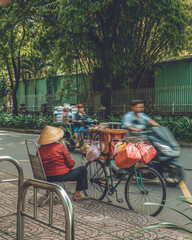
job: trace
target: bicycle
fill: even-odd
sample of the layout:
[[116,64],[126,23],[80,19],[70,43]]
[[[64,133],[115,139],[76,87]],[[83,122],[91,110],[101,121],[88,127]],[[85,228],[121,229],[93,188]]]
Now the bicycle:
[[[165,183],[163,179],[159,173],[154,169],[146,165],[142,165],[139,163],[137,163],[133,166],[127,169],[120,169],[118,170],[122,175],[120,179],[115,184],[114,177],[112,171],[112,160],[114,160],[114,157],[110,158],[110,154],[101,153],[102,155],[107,156],[107,160],[102,160],[98,159],[92,162],[89,162],[85,165],[87,169],[88,177],[88,189],[84,192],[88,197],[93,198],[99,200],[103,200],[105,196],[107,197],[116,193],[116,199],[119,200],[117,196],[117,186],[128,176],[125,186],[125,198],[129,208],[134,211],[145,215],[155,216],[159,214],[162,210],[165,203],[166,197],[166,190]],[[152,202],[157,205],[145,205],[146,202]]]

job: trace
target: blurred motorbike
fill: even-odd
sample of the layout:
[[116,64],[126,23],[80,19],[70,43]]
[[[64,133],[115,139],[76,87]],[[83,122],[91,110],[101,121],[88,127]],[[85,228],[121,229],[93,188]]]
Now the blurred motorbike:
[[160,126],[161,127],[151,127],[150,131],[147,135],[148,138],[151,143],[155,148],[157,151],[157,153],[153,160],[148,163],[150,165],[158,171],[163,177],[167,185],[167,186],[171,186],[173,187],[177,185],[180,181],[184,179],[184,171],[182,165],[178,162],[177,158],[181,155],[180,147],[176,140],[168,128]]
[[[161,126],[157,127],[152,127],[148,130],[139,133],[137,132],[132,132],[128,135],[127,136],[127,140],[134,143],[141,142],[145,142],[148,144],[152,144],[155,148],[157,152],[156,156],[147,164],[154,168],[161,174],[165,181],[167,185],[167,186],[174,187],[178,185],[178,183],[184,179],[184,171],[183,167],[177,159],[180,155],[181,154],[180,147],[173,135],[167,127],[164,127]],[[121,171],[117,166],[113,166],[113,171],[116,177],[119,178],[122,176]]]

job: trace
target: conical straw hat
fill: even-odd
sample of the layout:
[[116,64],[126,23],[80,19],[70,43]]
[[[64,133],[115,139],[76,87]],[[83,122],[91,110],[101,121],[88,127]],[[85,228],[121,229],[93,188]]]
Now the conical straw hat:
[[61,139],[64,135],[64,131],[62,129],[54,127],[48,126],[46,126],[43,130],[41,134],[37,140],[38,144],[43,145],[45,145],[53,143]]

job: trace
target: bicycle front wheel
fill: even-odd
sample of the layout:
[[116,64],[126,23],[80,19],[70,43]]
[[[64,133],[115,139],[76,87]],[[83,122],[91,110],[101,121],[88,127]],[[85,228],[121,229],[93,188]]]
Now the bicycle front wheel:
[[88,162],[85,166],[87,169],[88,185],[88,189],[85,191],[84,191],[87,196],[98,200],[102,200],[105,196],[107,192],[108,186],[108,181],[107,172],[105,167],[100,160],[96,160],[92,162]]
[[[125,188],[125,197],[128,205],[131,210],[133,210],[138,213],[145,215],[155,216],[159,214],[163,208],[162,204],[163,205],[165,204],[166,196],[166,189],[164,180],[158,172],[152,168],[148,167],[143,167],[139,168],[135,168],[130,174],[126,183]],[[154,203],[158,205],[145,205],[143,204],[148,202],[149,203]]]

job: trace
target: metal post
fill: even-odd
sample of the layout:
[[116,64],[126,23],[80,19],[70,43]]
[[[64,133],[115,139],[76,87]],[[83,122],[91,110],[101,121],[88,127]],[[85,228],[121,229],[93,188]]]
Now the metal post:
[[78,69],[77,58],[76,60],[76,80],[77,94],[77,103],[78,105],[79,91],[78,84],[79,86],[78,81]]
[[76,104],[80,103],[79,102],[79,89],[78,74],[78,67],[79,59],[78,52],[74,57],[74,61],[76,68],[76,91],[77,97],[76,102],[77,100]]
[[0,156],[0,162],[5,161],[11,162],[12,163],[16,166],[18,173],[18,195],[19,195],[21,188],[21,187],[23,183],[23,170],[19,162],[13,158],[9,156]]
[[126,105],[124,103],[123,108],[124,114],[126,111]]
[[174,110],[175,105],[173,101],[172,106],[172,115],[174,115],[175,109]]
[[[12,163],[16,166],[18,173],[18,199],[21,191],[21,189],[23,182],[23,170],[19,162],[11,157],[7,156],[0,156],[0,162],[4,161],[8,161]],[[18,216],[17,214],[17,227],[18,225],[18,220],[19,222]],[[18,236],[17,239],[19,239]]]

